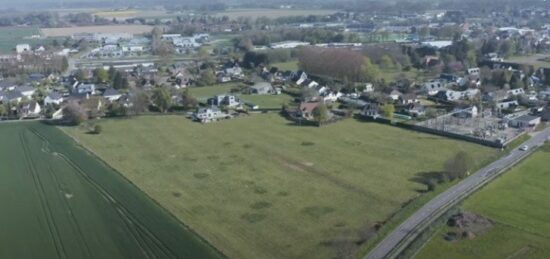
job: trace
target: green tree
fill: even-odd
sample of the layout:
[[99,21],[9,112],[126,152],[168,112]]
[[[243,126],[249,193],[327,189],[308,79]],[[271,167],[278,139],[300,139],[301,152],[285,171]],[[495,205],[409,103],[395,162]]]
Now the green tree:
[[472,166],[472,160],[470,156],[464,151],[460,151],[448,160],[445,162],[444,166],[445,172],[450,181],[455,179],[467,177]]
[[95,81],[98,83],[106,83],[109,79],[109,72],[102,68],[96,68],[93,73],[94,75]]
[[373,82],[377,81],[380,77],[380,73],[379,69],[376,65],[371,62],[370,58],[366,57],[364,57],[362,67],[361,66],[365,80],[369,82]]
[[162,86],[154,89],[153,92],[151,99],[154,105],[158,108],[160,112],[167,112],[171,105],[171,96],[169,91],[166,87]]
[[191,94],[187,88],[183,90],[181,95],[182,99],[181,102],[182,102],[182,106],[186,109],[193,109],[197,107],[198,105],[198,100],[193,96]]
[[325,104],[322,103],[316,107],[312,112],[313,117],[316,122],[320,125],[328,120],[328,110]]
[[387,103],[382,106],[382,112],[384,117],[390,120],[394,119],[395,107],[394,105],[390,103]]
[[75,73],[75,75],[74,75],[76,79],[77,80],[81,82],[87,79],[87,77],[86,72],[82,69],[78,69]]
[[381,68],[386,69],[392,69],[394,66],[394,62],[392,58],[388,55],[386,54],[384,55],[383,55],[380,61],[380,64]]

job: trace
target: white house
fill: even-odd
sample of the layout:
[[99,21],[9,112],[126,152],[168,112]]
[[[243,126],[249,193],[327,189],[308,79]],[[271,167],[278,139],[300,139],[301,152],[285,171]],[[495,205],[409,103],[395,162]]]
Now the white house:
[[510,96],[514,96],[521,95],[525,94],[525,92],[523,88],[519,88],[515,89],[512,89],[507,91],[507,94]]
[[441,79],[437,79],[435,80],[434,80],[424,83],[422,87],[423,91],[429,95],[436,95],[439,91],[446,90],[447,88],[447,84],[446,80]]
[[16,88],[17,89],[15,90],[20,92],[22,96],[29,98],[31,98],[34,93],[35,93],[35,89],[33,87],[25,86],[21,86]]
[[117,90],[113,88],[107,88],[103,94],[103,97],[108,100],[112,102],[115,101],[119,100],[122,96],[122,94]]
[[282,41],[284,42],[272,43],[270,46],[270,48],[275,49],[283,49],[296,48],[302,46],[307,46],[311,44],[309,42],[295,41]]
[[533,128],[540,124],[541,122],[541,117],[528,115],[524,115],[513,119],[509,121],[509,126],[522,129],[527,128]]
[[508,101],[498,102],[496,105],[497,108],[500,109],[508,109],[512,107],[515,107],[519,105],[518,101],[514,100],[510,101]]
[[95,84],[83,84],[85,83],[78,85],[76,89],[76,93],[81,94],[95,94]]
[[47,105],[60,105],[64,100],[63,96],[60,93],[56,92],[51,92],[44,100],[44,104]]
[[19,54],[30,51],[32,50],[30,45],[28,44],[17,44],[16,47],[16,53]]
[[33,101],[33,102],[26,104],[21,107],[19,111],[21,117],[24,118],[39,117],[41,112],[41,108],[40,106],[37,102]]
[[198,109],[193,115],[193,119],[200,122],[205,123],[206,123],[219,120],[219,119],[223,119],[228,117],[229,115],[223,112],[218,108],[214,106],[211,107],[203,108]]

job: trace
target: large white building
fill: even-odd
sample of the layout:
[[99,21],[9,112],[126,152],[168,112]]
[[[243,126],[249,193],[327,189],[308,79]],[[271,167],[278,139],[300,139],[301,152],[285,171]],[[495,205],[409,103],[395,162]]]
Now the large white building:
[[16,53],[19,54],[29,51],[31,51],[32,50],[30,45],[28,44],[17,44],[16,47]]

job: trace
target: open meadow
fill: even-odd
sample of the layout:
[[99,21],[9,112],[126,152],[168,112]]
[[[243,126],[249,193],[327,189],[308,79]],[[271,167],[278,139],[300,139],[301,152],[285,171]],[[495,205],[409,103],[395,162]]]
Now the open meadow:
[[139,34],[150,33],[154,27],[147,25],[105,25],[103,26],[82,26],[74,27],[52,28],[41,28],[42,34],[47,37],[68,37],[78,33],[129,33],[134,35]]
[[461,149],[472,155],[478,164],[495,155],[496,151],[482,146],[414,132],[379,124],[361,122],[350,119],[321,128],[313,127],[297,127],[276,114],[260,114],[205,125],[193,122],[181,116],[142,116],[129,119],[101,120],[103,131],[100,135],[89,135],[79,128],[62,128],[115,168],[141,189],[230,258],[329,258],[350,253],[367,245],[376,224],[385,221],[412,199],[418,198],[426,187],[415,180],[419,173],[441,170],[445,161]]
[[40,35],[39,29],[35,27],[17,27],[0,27],[0,54],[14,53],[15,45],[22,43],[27,43],[32,44],[40,41],[37,39],[30,39],[31,36],[36,35]]
[[466,200],[463,207],[465,211],[472,212],[487,218],[493,222],[493,226],[484,233],[471,240],[462,240],[450,242],[444,240],[443,235],[448,231],[448,227],[441,228],[419,254],[417,258],[550,258],[550,207],[548,187],[550,180],[550,146],[546,145],[542,150],[538,151],[500,178]]
[[186,258],[216,258],[220,255],[209,245],[184,226],[119,174],[80,147],[71,139],[55,127],[36,122],[0,123],[0,144],[0,201],[2,208],[0,215],[0,258]]

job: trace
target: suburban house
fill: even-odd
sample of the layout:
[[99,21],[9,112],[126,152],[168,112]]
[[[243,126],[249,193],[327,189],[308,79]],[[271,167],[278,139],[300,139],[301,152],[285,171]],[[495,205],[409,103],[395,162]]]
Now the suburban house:
[[302,118],[308,120],[312,120],[314,119],[313,112],[315,109],[321,105],[321,102],[302,102],[300,105],[298,112],[298,115]]
[[120,99],[122,95],[119,91],[113,88],[107,88],[103,94],[103,97],[109,101],[111,102],[116,101]]
[[31,98],[34,93],[35,93],[35,89],[33,87],[27,86],[21,86],[16,88],[16,91],[20,92],[22,96],[29,98]]
[[399,103],[404,105],[411,104],[419,102],[418,98],[417,98],[416,94],[412,93],[408,93],[410,94],[404,94],[399,97]]
[[516,96],[525,94],[525,92],[523,88],[518,88],[516,89],[512,89],[507,91],[508,96]]
[[96,88],[95,84],[84,84],[84,83],[76,86],[75,93],[80,94],[91,94],[91,95],[95,94]]
[[210,107],[202,108],[199,108],[193,115],[193,119],[200,122],[205,123],[216,121],[220,119],[223,119],[228,117],[229,115],[221,111],[218,107],[214,106]]
[[379,109],[379,105],[375,103],[369,103],[365,105],[361,113],[362,116],[370,118],[376,118],[380,116]]
[[404,96],[403,95],[400,91],[396,90],[392,90],[389,95],[390,98],[394,101],[398,101],[400,97]]
[[5,103],[20,103],[22,100],[24,96],[18,91],[3,91],[5,92],[0,92],[0,102]]
[[541,122],[541,117],[529,115],[524,115],[510,120],[509,122],[509,126],[512,127],[522,129],[529,128],[533,128],[540,124]]
[[30,51],[32,50],[30,45],[28,44],[17,44],[16,47],[16,53],[19,54]]
[[42,110],[39,104],[35,101],[23,105],[19,108],[18,112],[21,118],[34,118],[39,117]]
[[268,94],[274,94],[275,92],[273,86],[272,87],[271,83],[265,82],[259,82],[261,83],[257,83],[250,87],[250,93],[253,94],[263,95]]
[[424,115],[425,115],[426,111],[425,107],[422,104],[418,103],[411,103],[407,105],[405,112],[411,116],[414,117],[420,117]]
[[422,89],[423,91],[429,95],[435,95],[439,92],[447,89],[447,81],[442,79],[436,79],[431,81],[430,81],[423,84]]
[[44,100],[44,105],[60,105],[64,100],[63,95],[58,92],[51,92]]
[[338,91],[339,92],[333,91],[325,91],[319,96],[322,97],[324,102],[326,103],[335,102],[341,97],[344,95],[342,93]]
[[236,96],[232,95],[217,95],[212,98],[208,99],[207,103],[210,105],[220,106],[235,107],[241,105],[241,101]]
[[496,108],[499,109],[504,109],[504,110],[517,107],[519,104],[517,100],[508,100],[510,101],[505,101],[499,102],[496,104]]

